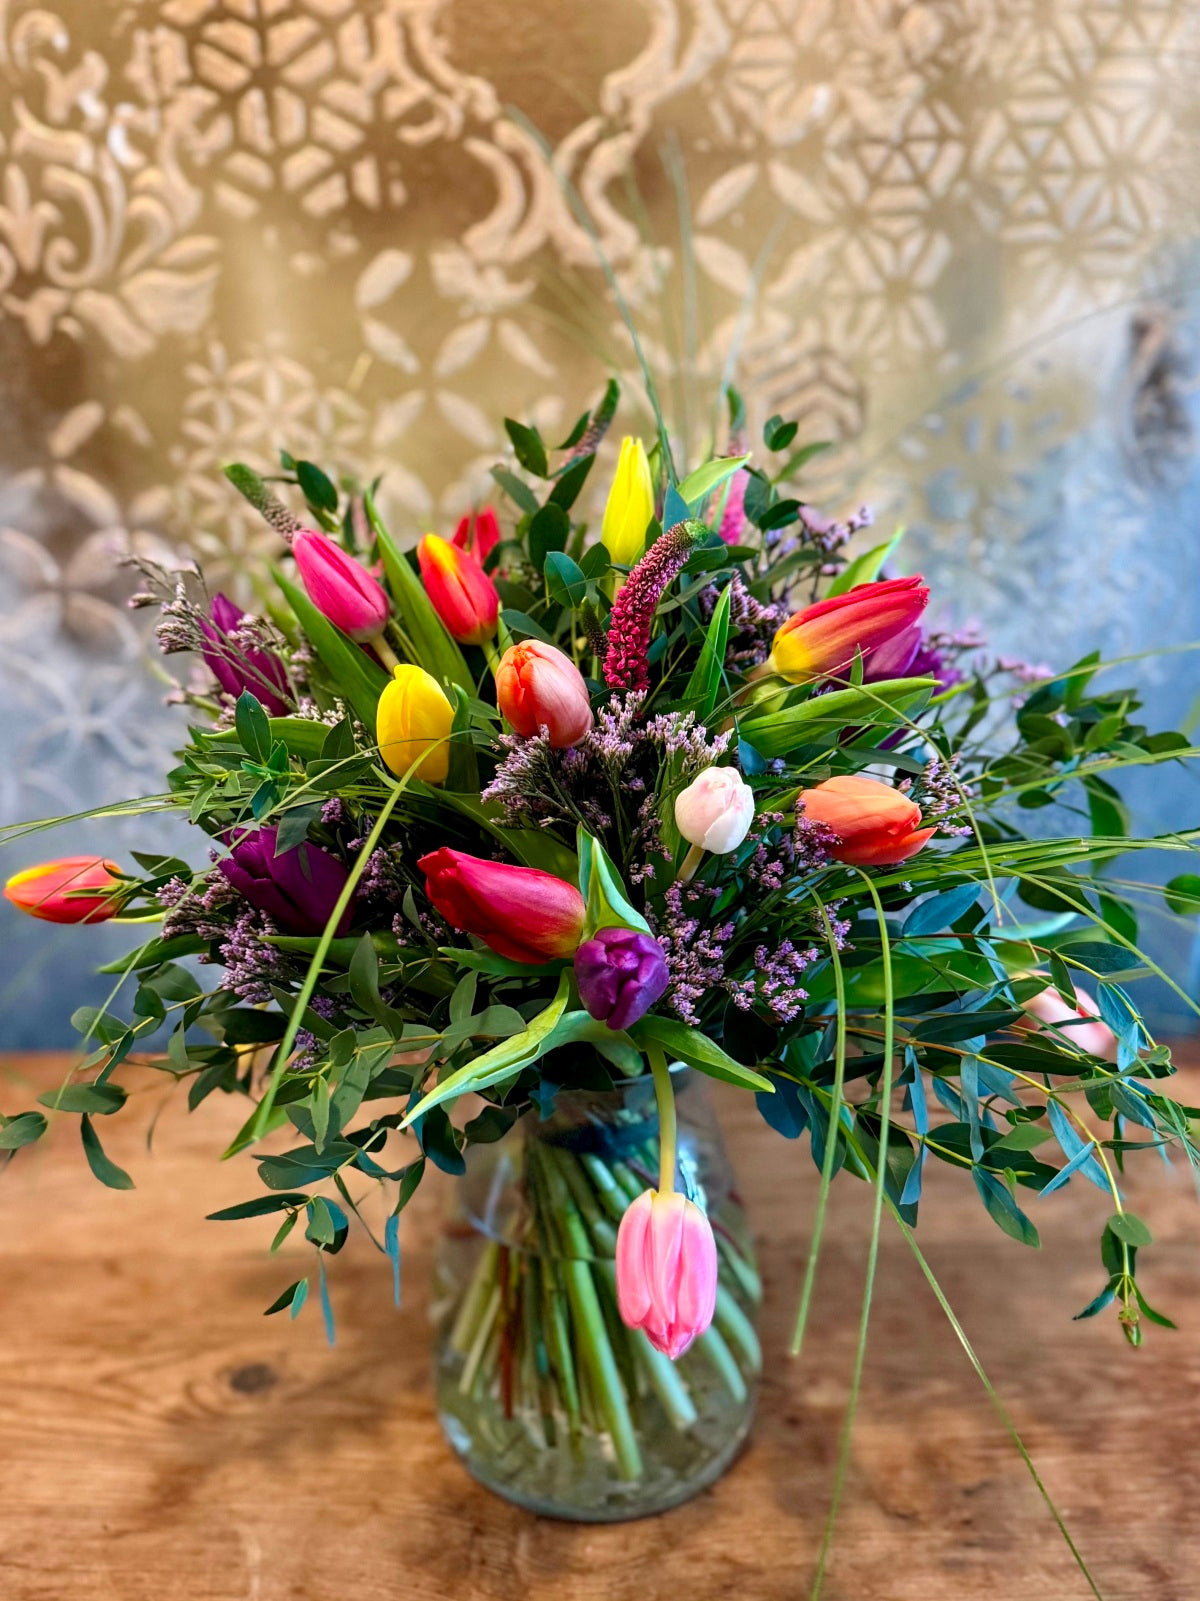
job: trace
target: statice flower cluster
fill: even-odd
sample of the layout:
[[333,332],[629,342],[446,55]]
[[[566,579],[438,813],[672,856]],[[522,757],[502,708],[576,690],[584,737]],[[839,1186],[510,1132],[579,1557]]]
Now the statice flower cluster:
[[272,985],[288,980],[286,959],[264,937],[279,932],[266,914],[249,907],[228,880],[217,872],[190,885],[176,876],[158,890],[158,898],[166,913],[160,930],[164,940],[190,934],[213,943],[216,952],[198,954],[200,964],[217,963],[226,969],[217,987],[228,990],[251,1004],[263,1004],[272,1000]]
[[[774,636],[789,614],[787,601],[763,602],[752,595],[740,573],[735,573],[728,584],[729,600],[729,631],[726,660],[731,665],[744,669],[760,665],[770,653]],[[699,609],[705,621],[709,620],[722,592],[716,585],[709,585],[698,596]]]
[[[296,1037],[296,1053],[291,1062],[291,1071],[296,1073],[308,1071],[317,1065],[324,1047],[323,1042],[308,1029],[299,1028]],[[336,1004],[331,997],[315,993],[309,1000],[309,1009],[328,1022],[336,1013]]]
[[937,820],[941,834],[961,837],[971,835],[974,829],[967,823],[954,823],[946,820],[949,815],[963,808],[973,798],[973,790],[957,775],[958,757],[944,758],[935,754],[928,760],[920,776],[918,797],[922,812],[927,821]]
[[736,925],[729,921],[714,925],[708,920],[709,904],[720,892],[720,887],[678,881],[665,890],[663,911],[657,919],[651,918],[652,928],[666,956],[670,981],[665,1000],[680,1020],[692,1026],[700,1025],[699,1007],[708,992],[725,986],[726,953]]
[[802,548],[814,549],[826,558],[833,558],[861,530],[874,524],[873,512],[866,505],[844,520],[826,517],[810,504],[800,504],[796,522],[764,534],[764,547],[774,565],[796,550]]
[[547,828],[563,821],[572,827],[581,822],[592,831],[604,831],[613,821],[597,787],[596,764],[590,742],[565,749],[552,748],[547,730],[533,736],[504,735],[498,740],[505,753],[490,784],[482,791],[481,800],[500,803],[508,827],[530,826]]
[[[740,980],[729,980],[726,984],[736,1005],[743,1010],[751,1010],[756,1004],[764,1006],[777,1023],[793,1022],[802,1015],[809,994],[800,981],[809,968],[822,959],[827,952],[820,944],[806,942],[798,945],[793,938],[785,938],[773,949],[763,942],[754,950],[752,973]],[[849,943],[850,921],[836,916],[840,901],[826,904],[833,946],[840,954],[853,948]]]
[[215,873],[190,884],[180,877],[173,877],[158,890],[157,897],[166,914],[160,932],[164,941],[183,935],[195,935],[208,941],[223,937],[229,925],[228,913],[232,907],[242,903],[239,894],[223,875]]
[[825,825],[803,816],[803,799],[797,798],[791,816],[774,810],[758,814],[756,829],[747,836],[756,848],[744,867],[747,878],[761,890],[767,893],[782,890],[791,879],[817,871],[829,863],[832,849],[838,842],[836,834]]
[[229,990],[250,1004],[265,1004],[273,998],[273,986],[286,982],[288,975],[285,959],[265,938],[279,932],[267,915],[253,908],[247,908],[238,914],[233,923],[225,929],[216,959],[226,968],[218,987]]
[[633,809],[632,825],[622,853],[631,863],[630,874],[635,883],[655,876],[655,859],[671,859],[662,842],[656,780],[669,760],[683,785],[724,756],[732,736],[728,733],[711,736],[692,711],[663,713],[648,719],[644,717],[645,694],[634,691],[614,697],[598,712],[594,727],[579,744],[565,749],[552,748],[546,733],[528,738],[512,735],[500,738],[505,754],[481,799],[500,803],[508,826],[550,827],[557,823],[582,824],[592,832],[606,837],[613,828],[616,812]]

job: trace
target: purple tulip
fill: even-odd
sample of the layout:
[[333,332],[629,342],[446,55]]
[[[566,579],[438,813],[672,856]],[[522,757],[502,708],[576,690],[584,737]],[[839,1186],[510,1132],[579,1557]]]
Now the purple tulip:
[[208,643],[202,650],[203,660],[227,695],[236,700],[243,691],[248,691],[257,698],[270,716],[285,716],[291,708],[287,673],[283,663],[276,655],[266,649],[235,644],[232,638],[246,614],[222,593],[212,599],[209,622],[201,620],[200,627]]
[[865,683],[875,683],[907,676],[923,647],[923,635],[919,625],[913,625],[865,653],[863,678]]
[[[276,855],[277,830],[272,827],[236,831],[229,854],[218,861],[218,869],[252,906],[268,914],[284,932],[299,935],[322,934],[348,878],[348,869],[335,857],[307,841]],[[347,932],[352,915],[348,906],[336,929],[339,936]]]
[[581,998],[588,1013],[614,1030],[625,1029],[642,1017],[667,989],[669,974],[663,950],[650,934],[624,927],[605,927],[580,946],[575,955],[575,973]]

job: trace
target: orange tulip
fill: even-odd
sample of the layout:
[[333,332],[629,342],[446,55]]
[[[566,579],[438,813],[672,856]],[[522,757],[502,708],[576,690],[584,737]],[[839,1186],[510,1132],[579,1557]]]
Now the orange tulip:
[[27,868],[11,877],[5,885],[4,896],[16,907],[34,917],[61,924],[94,923],[106,921],[122,909],[118,865],[99,857],[79,856],[50,861]]
[[546,727],[552,748],[568,748],[584,738],[594,723],[587,685],[575,664],[561,650],[534,638],[508,648],[496,672],[497,701],[502,714],[517,734],[530,738]]
[[829,828],[841,842],[830,851],[835,860],[857,866],[885,866],[899,864],[917,853],[936,831],[936,827],[921,828],[922,815],[919,807],[898,789],[872,778],[857,775],[834,777],[802,793],[805,817]]
[[418,545],[418,559],[421,575],[430,600],[449,633],[460,643],[482,645],[496,633],[500,602],[495,586],[474,557],[448,540],[429,533]]
[[930,593],[919,576],[861,584],[842,594],[816,603],[790,616],[775,634],[769,667],[796,684],[849,670],[860,649],[869,664],[870,652],[913,627],[927,603]]

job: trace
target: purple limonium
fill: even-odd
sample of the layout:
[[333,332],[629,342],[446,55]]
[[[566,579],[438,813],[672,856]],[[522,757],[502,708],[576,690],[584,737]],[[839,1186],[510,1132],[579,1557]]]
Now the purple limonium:
[[588,1013],[614,1030],[625,1029],[642,1017],[663,994],[668,986],[669,973],[664,952],[656,940],[645,932],[624,927],[606,927],[599,930],[576,951],[574,965],[580,996]]
[[649,686],[648,654],[654,615],[664,592],[684,567],[698,539],[707,533],[702,524],[681,521],[665,531],[633,568],[626,583],[614,601],[610,618],[604,673],[607,684],[613,689],[644,690]]
[[[348,878],[348,868],[333,855],[307,842],[276,854],[277,830],[271,826],[255,829],[234,831],[229,854],[218,861],[217,867],[229,883],[254,907],[270,916],[284,933],[298,935],[314,935],[322,933]],[[352,914],[349,906],[338,923],[337,932],[339,936],[347,932]]]
[[225,693],[235,700],[247,689],[271,716],[285,716],[291,707],[286,668],[278,656],[247,638],[246,614],[225,595],[218,593],[211,602],[209,619],[199,618],[199,626],[205,640],[202,650],[203,659]]

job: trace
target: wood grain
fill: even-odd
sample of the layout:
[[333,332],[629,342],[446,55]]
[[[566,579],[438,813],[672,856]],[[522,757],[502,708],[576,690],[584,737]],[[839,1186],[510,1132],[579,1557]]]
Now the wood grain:
[[[87,1173],[72,1118],[11,1165],[0,1191],[4,1334],[0,1346],[0,1599],[10,1601],[549,1601],[788,1600],[807,1595],[828,1499],[861,1290],[868,1215],[861,1185],[837,1183],[808,1349],[798,1362],[786,1354],[816,1182],[806,1149],[773,1136],[736,1091],[719,1098],[760,1241],[766,1278],[766,1372],[758,1427],[743,1458],[717,1487],[667,1518],[607,1529],[566,1526],[520,1513],[474,1486],[440,1438],[429,1389],[426,1289],[440,1196],[424,1192],[404,1222],[404,1305],[393,1309],[388,1266],[358,1234],[330,1269],[340,1337],[328,1350],[314,1306],[294,1326],[260,1312],[309,1262],[300,1247],[269,1260],[270,1220],[210,1225],[203,1213],[256,1193],[249,1161],[215,1162],[244,1108],[214,1101],[189,1119],[174,1102],[159,1117],[151,1156],[144,1141],[158,1091],[143,1090],[141,1103],[99,1124],[109,1153],[137,1179],[135,1192],[104,1191]],[[1142,1352],[1128,1351],[1113,1318],[1070,1322],[1103,1281],[1096,1249],[1104,1198],[1079,1182],[1031,1209],[1044,1235],[1040,1253],[1009,1242],[957,1178],[935,1167],[920,1232],[926,1250],[1109,1601],[1193,1601],[1200,1589],[1200,1287],[1197,1201],[1188,1175],[1151,1159],[1129,1178],[1128,1197],[1158,1237],[1146,1260],[1146,1290],[1183,1332],[1150,1331]],[[826,1598],[830,1601],[1067,1601],[1089,1592],[900,1236],[885,1236],[860,1415]],[[7,1070],[39,1090],[55,1082],[61,1062],[23,1059]],[[4,1106],[30,1103],[10,1082]]]

